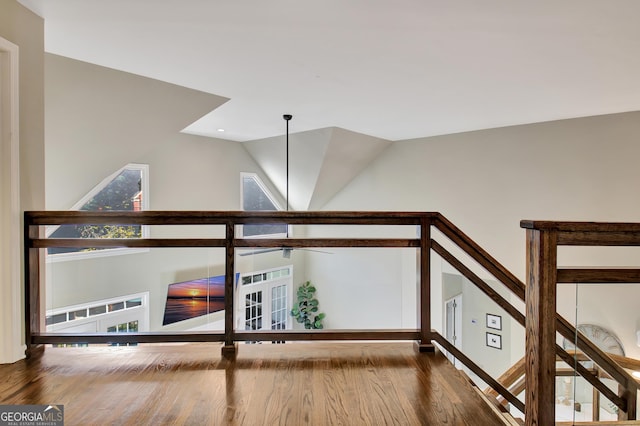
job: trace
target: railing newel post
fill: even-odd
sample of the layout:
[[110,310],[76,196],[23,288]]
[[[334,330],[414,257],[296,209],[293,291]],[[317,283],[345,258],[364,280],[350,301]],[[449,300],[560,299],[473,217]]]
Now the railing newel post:
[[25,343],[26,347],[25,354],[27,358],[31,357],[37,349],[43,346],[32,344],[32,335],[42,332],[43,319],[41,311],[42,301],[44,297],[42,281],[40,270],[41,262],[41,249],[33,247],[32,240],[40,237],[40,226],[34,225],[29,214],[25,211],[24,218],[24,269],[25,273],[24,280],[24,307],[25,329]]
[[525,422],[526,426],[543,425],[555,424],[555,403],[556,325],[556,282],[557,260],[557,232],[550,230],[527,229],[527,282],[525,294],[525,332]]
[[435,347],[431,341],[432,332],[431,326],[431,236],[432,216],[425,214],[421,216],[420,231],[420,247],[418,261],[418,316],[420,323],[420,341],[417,349],[421,352],[431,352],[435,351]]
[[235,236],[235,221],[229,220],[225,225],[226,229],[225,234],[226,241],[225,246],[226,253],[225,258],[225,337],[224,344],[222,348],[222,356],[226,358],[233,358],[236,354],[234,323],[234,294],[235,260],[235,248],[234,244]]
[[638,387],[633,383],[628,383],[628,387],[626,388],[620,383],[618,387],[619,390],[618,395],[625,401],[626,405],[626,411],[618,410],[618,421],[637,420],[637,407]]

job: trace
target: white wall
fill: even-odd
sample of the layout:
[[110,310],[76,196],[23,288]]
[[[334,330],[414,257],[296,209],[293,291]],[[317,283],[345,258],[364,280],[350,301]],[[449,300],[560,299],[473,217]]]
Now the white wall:
[[[640,169],[635,165],[639,152],[640,112],[518,126],[395,142],[322,208],[326,210],[406,210],[441,211],[520,278],[524,278],[524,231],[518,227],[520,219],[637,221],[640,201],[635,195]],[[225,100],[217,97],[59,57],[47,55],[47,207],[54,209],[67,208],[103,177],[130,160],[150,164],[152,209],[239,209],[239,171],[256,172],[273,187],[240,144],[176,133],[195,116]],[[372,250],[374,257],[309,254],[303,266],[296,267],[296,283],[311,279],[317,286],[322,310],[327,313],[326,327],[339,328],[411,327],[415,325],[415,254]],[[629,305],[608,314],[610,323],[639,323],[638,312]],[[576,263],[594,260],[594,255],[581,252],[561,256],[563,262]],[[124,85],[137,95],[132,99],[112,92]],[[625,252],[609,256],[607,261],[635,260]],[[123,117],[115,113],[132,102],[135,110]],[[441,306],[434,309],[434,326],[441,324]],[[101,101],[85,116],[87,102]],[[562,295],[558,309],[569,309]],[[144,87],[156,93],[155,97],[144,96]],[[443,295],[440,288],[434,288],[434,295]]]
[[[47,163],[47,209],[67,209],[104,178],[129,162],[149,164],[150,186],[150,210],[240,210],[240,172],[255,172],[272,188],[261,169],[239,143],[179,133],[181,129],[225,100],[220,97],[58,56],[46,54],[47,93],[46,109]],[[121,256],[47,264],[47,309],[150,290],[150,322],[152,331],[161,328],[165,299],[168,284],[186,280],[224,274],[224,249],[155,249],[148,252]],[[169,226],[151,228],[151,237],[202,236],[202,228]],[[263,255],[238,259],[238,271],[262,270],[267,259],[283,263],[282,257]],[[207,227],[207,236],[220,238],[224,234],[224,227]],[[296,255],[292,260],[299,264],[294,270],[304,270]]]
[[[324,206],[324,210],[416,210],[441,212],[520,278],[524,280],[525,260],[525,231],[518,226],[521,219],[551,220],[640,221],[640,199],[637,195],[640,175],[637,159],[640,155],[640,112],[628,113],[510,127],[396,142],[371,163],[369,167]],[[606,313],[608,324],[639,324],[640,312],[635,305],[636,296],[619,301],[618,308]],[[566,265],[589,262],[602,264],[598,255],[583,251],[572,254],[563,254],[560,259]],[[638,265],[637,257],[625,252],[618,251],[608,255],[605,261]],[[372,265],[370,272],[374,277],[380,269],[392,275],[388,268],[400,269],[397,265]],[[625,346],[638,355],[637,343],[624,333]],[[563,295],[559,302],[559,311],[570,309],[565,300]]]
[[[19,125],[17,130],[19,134],[19,165],[20,210],[35,210],[44,208],[44,94],[44,21],[14,0],[2,0],[0,4],[0,37],[17,46],[19,51],[18,72],[18,103]],[[8,281],[4,277],[0,282],[0,297],[7,305],[3,307],[0,318],[0,363],[16,361],[24,356],[24,348],[23,305],[24,294],[15,279]],[[9,234],[2,233],[1,239],[9,238]],[[12,248],[22,253],[21,245]],[[16,299],[20,300],[19,304],[14,303]]]

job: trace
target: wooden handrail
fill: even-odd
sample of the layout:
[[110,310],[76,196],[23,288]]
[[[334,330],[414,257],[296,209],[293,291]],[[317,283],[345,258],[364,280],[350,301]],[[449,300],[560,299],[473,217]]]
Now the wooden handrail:
[[[85,333],[80,336],[75,333],[37,333],[33,335],[32,341],[36,344],[50,343],[54,344],[75,343],[156,343],[160,341],[165,342],[223,342],[226,334],[220,331],[208,332],[190,332],[135,332],[129,333]],[[369,329],[362,330],[317,330],[309,331],[287,330],[234,331],[232,339],[242,341],[315,341],[338,340],[419,340],[419,330],[404,329],[400,330],[383,329],[379,330]]]
[[[205,239],[199,238],[195,239],[183,238],[158,239],[152,238],[128,238],[116,239],[96,238],[92,239],[86,238],[38,238],[30,240],[32,248],[40,248],[57,247],[74,248],[97,247],[101,248],[114,247],[132,247],[139,248],[146,247],[225,247],[226,239]],[[234,239],[233,245],[237,248],[279,248],[283,247],[290,248],[313,247],[380,247],[413,248],[419,247],[419,239],[361,239],[357,238],[345,240],[346,239],[312,238],[268,239]]]
[[431,332],[435,341],[442,346],[456,358],[460,360],[464,365],[472,371],[486,383],[496,390],[501,395],[520,411],[524,412],[524,403],[521,401],[504,386],[492,377],[457,348],[436,331]]
[[[614,354],[609,354],[610,357],[623,368],[638,371],[640,371],[640,360]],[[640,380],[639,378],[635,380]]]
[[[46,343],[67,343],[75,341],[106,342],[223,341],[227,352],[235,352],[234,341],[248,340],[419,340],[421,350],[432,350],[429,303],[425,304],[420,320],[421,329],[385,330],[365,330],[283,331],[241,331],[233,329],[234,283],[235,272],[234,267],[236,250],[251,248],[350,247],[420,248],[420,267],[425,268],[420,276],[420,292],[422,299],[428,301],[430,296],[429,277],[429,258],[430,228],[438,214],[425,212],[265,212],[223,211],[158,211],[124,212],[50,211],[24,212],[25,246],[26,305],[25,314],[26,324],[25,331],[28,346]],[[178,333],[129,333],[125,335],[44,333],[41,315],[40,249],[50,247],[69,247],[73,248],[96,247],[225,247],[225,332],[195,333],[190,332]],[[184,238],[78,239],[41,237],[40,226],[69,224],[162,225],[221,225],[225,234],[225,238]],[[364,225],[419,226],[421,235],[416,238],[295,238],[245,239],[235,237],[235,225],[274,223],[317,225]]]
[[[500,383],[506,388],[509,389],[515,383],[525,375],[525,357],[523,357],[515,363],[501,375],[496,379]],[[486,395],[494,397],[498,397],[498,393],[492,388],[489,388],[484,391]],[[520,392],[512,392],[516,395]]]
[[[623,368],[636,371],[640,371],[640,360],[620,355],[609,353],[606,354],[619,365]],[[590,361],[591,359],[582,352],[571,351],[567,351],[572,357],[579,361]],[[640,377],[636,378],[634,375],[633,377],[636,381],[640,382]]]
[[[525,301],[524,292],[525,285],[470,238],[443,216],[439,214],[435,221],[436,228],[507,287],[523,301]],[[487,284],[463,264],[442,246],[434,241],[431,246],[439,255],[486,294],[514,318],[524,326],[524,316],[508,302],[491,290],[487,290]],[[606,372],[627,388],[633,378],[602,351],[578,332],[577,347],[585,351]],[[590,371],[579,364],[578,365],[568,364],[577,368],[577,372],[618,406],[621,410],[626,411],[627,407],[626,401],[614,393]],[[576,334],[576,329],[556,312],[557,331],[565,337],[572,339]],[[640,226],[636,224],[625,224],[622,228],[640,231]],[[566,352],[557,345],[555,349],[558,356],[567,358]],[[567,229],[574,229],[580,227],[575,223],[567,223]],[[551,226],[549,221],[547,225]]]
[[634,268],[559,268],[557,272],[557,283],[579,283],[583,284],[592,283],[640,283],[640,269]]
[[459,247],[468,255],[470,256],[522,300],[524,301],[525,295],[525,284],[521,281],[474,241],[441,214],[438,214],[435,219],[434,226]]
[[26,211],[25,216],[25,223],[29,225],[95,224],[142,225],[224,225],[230,222],[238,224],[285,223],[294,224],[336,224],[343,225],[356,224],[379,225],[421,225],[423,219],[435,220],[440,214],[431,212],[392,212],[326,211],[319,212],[299,211],[151,211],[125,212],[61,211]]
[[622,398],[610,389],[590,371],[579,362],[575,362],[575,358],[558,345],[556,345],[556,356],[563,360],[568,365],[576,370],[578,374],[579,374],[620,409],[624,411],[628,409],[626,400]]
[[[524,315],[430,236],[430,227],[433,226],[519,298],[525,301],[525,284],[516,277],[463,232],[439,213],[427,212],[247,212],[235,211],[223,212],[177,211],[113,212],[56,211],[52,212],[25,212],[25,271],[28,282],[36,283],[40,274],[36,249],[51,247],[226,247],[225,290],[233,295],[232,274],[235,251],[243,248],[356,247],[412,247],[428,253],[432,249],[448,262],[516,320],[520,324],[525,325]],[[37,226],[67,224],[170,225],[224,225],[226,238],[124,239],[119,240],[101,239],[90,240],[45,238],[38,237]],[[235,238],[234,225],[276,223],[315,225],[407,225],[418,226],[423,230],[418,238],[343,238],[301,238],[248,240]],[[225,333],[192,334],[197,341],[224,341],[226,345],[237,339],[264,340],[291,340],[341,338],[356,340],[365,335],[367,339],[415,338],[423,342],[433,339],[439,342],[445,339],[430,330],[428,308],[421,310],[420,319],[428,328],[420,330],[359,330],[319,333],[297,332],[293,333],[251,332],[234,331],[231,327],[232,309],[225,309]],[[527,229],[549,229],[556,233],[558,245],[640,245],[640,224],[597,224],[593,223],[524,221],[520,224]],[[637,387],[636,380],[578,332],[577,346],[626,389]],[[52,339],[67,342],[72,336],[40,332],[37,319],[26,312],[28,340],[31,344],[48,342]],[[573,338],[576,332],[574,327],[556,313],[555,328],[563,336]],[[25,293],[27,306],[35,306],[39,299],[39,287],[26,286]],[[581,365],[577,364],[578,372],[600,390],[602,382]],[[465,364],[476,365],[449,343],[441,343]],[[142,333],[134,333],[122,339],[133,339],[137,336],[142,341],[162,341],[162,336],[156,337]],[[500,393],[508,400],[514,399],[506,387],[491,379],[486,383],[495,383]],[[169,333],[164,336],[175,341],[189,341],[181,333]],[[609,398],[621,408],[625,408],[625,399],[612,394]],[[429,272],[429,262],[422,256],[419,264],[423,271]],[[420,301],[424,305],[430,305],[429,292],[423,292]],[[640,272],[624,272],[625,280],[636,279]],[[556,346],[556,351],[562,359],[568,360],[568,354]],[[603,279],[600,273],[583,272],[579,274],[591,274],[592,279]],[[577,279],[574,272],[561,272],[568,279]],[[106,337],[94,336],[95,342]]]
[[[524,284],[514,276],[510,272],[469,237],[440,214],[435,221],[435,226],[447,237],[488,271],[509,289],[518,289],[514,292],[524,302]],[[522,325],[524,326],[524,315],[503,298],[496,293],[480,278],[465,266],[441,245],[434,241],[431,246],[439,255],[486,294]],[[578,347],[589,353],[596,362],[602,366],[603,370],[622,381],[626,385],[630,376],[622,369],[609,360],[606,355],[581,335],[578,339]],[[581,365],[568,364],[577,368],[577,372],[612,401],[621,409],[626,410],[626,402],[607,388],[605,384],[592,373]],[[560,315],[556,313],[559,332],[570,337],[576,334],[575,328],[563,319]],[[567,358],[566,352],[560,347],[556,345],[555,349],[558,356]]]
[[[626,402],[611,390],[601,381],[597,377],[594,371],[588,369],[581,365],[574,365],[575,356],[577,356],[575,352],[568,352],[558,346],[557,351],[558,355],[556,355],[557,359],[565,362],[571,367],[570,371],[575,375],[577,367],[579,374],[592,384],[597,390],[617,405],[626,407]],[[523,357],[501,375],[497,380],[501,384],[514,394],[517,395],[524,390],[525,386],[524,378],[525,374],[525,357]],[[487,396],[498,397],[498,393],[493,388],[489,388],[484,391]],[[576,360],[590,360],[584,354]],[[559,371],[556,367],[556,377]]]
[[625,387],[634,382],[634,378],[619,365],[611,359],[610,354],[607,354],[595,345],[581,333],[576,331],[574,327],[566,320],[557,313],[556,320],[556,329],[564,337],[570,340],[577,339],[577,348],[583,351],[589,358],[595,362],[616,381]]
[[511,316],[523,326],[525,325],[525,316],[509,302],[487,284],[478,276],[474,273],[435,240],[432,240],[432,249],[466,278],[473,283],[484,293]]
[[[591,232],[601,234],[613,234],[617,236],[618,233],[635,234],[640,238],[640,223],[630,222],[593,222],[571,221],[550,221],[528,220],[521,220],[520,227],[526,229],[534,229],[548,231],[565,232],[572,233]],[[600,243],[595,245],[601,245]]]

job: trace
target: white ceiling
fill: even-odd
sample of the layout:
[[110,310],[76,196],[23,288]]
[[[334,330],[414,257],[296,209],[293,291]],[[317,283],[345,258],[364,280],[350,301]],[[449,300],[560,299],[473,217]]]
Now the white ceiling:
[[317,0],[19,0],[45,19],[46,51],[224,96],[230,100],[188,128],[190,132],[241,141],[252,140],[284,134],[283,112],[294,114],[290,129],[295,132],[335,126],[384,139],[397,140],[487,128],[640,109],[640,0],[542,0],[538,1],[470,0]]

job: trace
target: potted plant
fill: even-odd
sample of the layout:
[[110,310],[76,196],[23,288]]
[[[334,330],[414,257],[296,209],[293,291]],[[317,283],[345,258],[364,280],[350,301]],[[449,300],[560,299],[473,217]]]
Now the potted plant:
[[299,286],[297,290],[297,307],[294,307],[291,311],[291,316],[295,317],[298,323],[304,324],[305,329],[323,329],[322,321],[325,317],[325,313],[318,313],[318,301],[314,296],[316,288],[308,281]]

